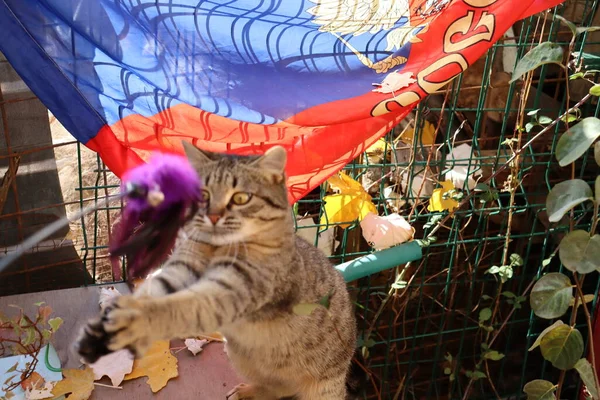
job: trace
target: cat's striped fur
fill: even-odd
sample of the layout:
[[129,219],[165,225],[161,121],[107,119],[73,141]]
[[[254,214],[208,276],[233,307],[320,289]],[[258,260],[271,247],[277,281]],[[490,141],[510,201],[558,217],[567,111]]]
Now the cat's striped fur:
[[[153,340],[191,337],[203,333],[221,331],[227,339],[226,349],[233,365],[247,380],[248,385],[241,385],[231,392],[229,399],[275,400],[282,398],[294,398],[300,400],[342,400],[347,398],[346,380],[355,346],[356,329],[352,305],[343,279],[319,250],[294,234],[292,215],[288,202],[284,171],[287,153],[280,147],[271,148],[263,157],[237,157],[203,152],[190,145],[185,145],[187,156],[203,179],[205,199],[199,211],[183,229],[172,256],[157,275],[149,279],[131,296],[122,296],[104,316],[88,323],[79,342],[79,352],[90,361],[105,353],[123,348],[142,354]],[[299,316],[292,312],[292,307],[299,303],[314,303],[332,292],[329,313],[321,307],[308,316]]]

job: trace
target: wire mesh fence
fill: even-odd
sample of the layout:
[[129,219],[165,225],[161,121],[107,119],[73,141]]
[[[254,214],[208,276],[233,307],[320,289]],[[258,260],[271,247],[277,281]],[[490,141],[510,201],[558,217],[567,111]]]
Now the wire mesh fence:
[[[597,0],[567,2],[546,15],[538,15],[520,22],[481,59],[446,88],[426,99],[404,121],[343,171],[362,185],[381,216],[399,212],[413,226],[415,239],[430,238],[422,259],[349,284],[355,302],[365,368],[370,372],[365,399],[454,399],[521,398],[523,386],[528,380],[545,377],[555,381],[558,375],[546,365],[539,353],[526,351],[546,325],[532,315],[527,299],[521,296],[543,271],[563,270],[555,254],[561,238],[569,231],[569,223],[550,224],[544,202],[551,186],[571,176],[593,181],[598,167],[584,158],[573,170],[560,168],[553,157],[558,137],[565,131],[565,125],[526,124],[544,117],[554,120],[585,95],[590,86],[569,80],[558,66],[547,65],[535,71],[531,88],[525,91],[522,82],[509,82],[516,61],[537,43],[549,40],[568,48],[572,36],[567,28],[551,16],[561,15],[580,26],[600,25]],[[76,252],[70,261],[76,263],[55,277],[39,279],[38,271],[54,263],[49,260],[43,265],[21,264],[2,277],[3,294],[60,288],[59,280],[77,270],[77,284],[113,282],[107,248],[111,228],[120,208],[118,204],[101,209],[72,224],[69,232],[56,239],[63,244],[67,239]],[[57,203],[68,215],[117,191],[119,182],[97,157],[78,143],[65,141],[61,126],[50,118],[53,142],[46,145],[55,155],[63,198]],[[358,220],[330,222],[325,210],[332,187],[326,182],[294,206],[299,234],[313,241],[338,264],[374,251],[364,238]],[[580,35],[574,43],[574,61],[594,65],[593,55],[600,49],[600,36],[596,31]],[[9,205],[0,217],[0,226],[5,232],[21,224],[20,218],[41,208],[19,209],[18,199],[6,198]],[[2,176],[16,158],[46,148],[37,144],[17,150],[7,142],[0,155]],[[450,208],[469,195],[469,201],[438,227],[441,218],[448,214],[431,206],[434,197]],[[575,374],[567,374],[563,398],[577,398],[579,383]],[[579,117],[599,116],[598,102],[592,99],[579,107]],[[500,360],[481,363],[482,345],[491,347],[504,355]],[[5,139],[11,135],[5,99],[0,98]],[[575,226],[590,226],[582,205],[574,213]],[[584,282],[588,293],[597,293],[599,281],[594,273]],[[494,317],[491,324],[481,320],[480,311],[491,307]],[[19,233],[11,243],[0,243],[7,248],[20,242],[26,233]],[[531,141],[513,162],[508,163],[516,151]],[[489,271],[509,264],[503,275]],[[22,280],[9,281],[7,276],[20,276]],[[12,182],[9,190],[21,193]],[[473,377],[477,370],[485,376]],[[479,185],[492,177],[488,185]]]

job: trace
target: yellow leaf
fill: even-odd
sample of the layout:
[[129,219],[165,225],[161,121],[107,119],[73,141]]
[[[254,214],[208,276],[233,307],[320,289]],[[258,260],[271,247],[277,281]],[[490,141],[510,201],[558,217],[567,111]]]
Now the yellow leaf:
[[64,369],[62,372],[64,379],[56,384],[52,390],[52,394],[55,398],[70,393],[69,400],[87,400],[91,395],[94,388],[94,374],[91,368],[87,367],[83,370],[73,369]]
[[[368,148],[366,149],[366,153],[370,155],[373,154],[379,154],[383,153],[386,149],[386,140],[383,138],[381,138]],[[387,148],[390,149],[389,145]]]
[[[347,222],[351,222],[357,220],[361,220],[370,212],[377,214],[377,207],[373,204],[371,196],[364,190],[361,184],[351,178],[346,174],[342,172],[337,175],[331,177],[328,181],[333,188],[340,192],[337,194],[329,195],[324,197],[324,214],[321,219],[321,225]],[[340,224],[340,227],[347,228],[351,224]]]
[[[427,146],[433,145],[435,141],[436,132],[435,126],[428,121],[424,121],[423,127],[420,131],[421,138],[420,143],[423,145],[429,145]],[[401,140],[409,144],[413,144],[414,134],[414,128],[408,129],[401,134],[400,137]]]
[[432,212],[437,211],[442,211],[447,210],[451,211],[458,207],[458,202],[450,198],[444,199],[443,196],[446,193],[455,188],[452,181],[448,181],[441,182],[442,188],[438,188],[433,191],[428,207],[428,210]]
[[158,341],[153,344],[143,358],[134,360],[133,369],[131,373],[125,376],[125,380],[129,380],[144,376],[148,377],[147,382],[154,393],[164,388],[169,380],[178,376],[177,358],[171,354],[169,341]]

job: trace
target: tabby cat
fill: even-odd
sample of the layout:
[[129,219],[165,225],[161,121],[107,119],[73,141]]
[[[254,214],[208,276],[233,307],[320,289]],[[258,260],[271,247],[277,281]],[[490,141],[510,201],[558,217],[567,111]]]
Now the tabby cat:
[[[93,362],[103,355],[124,348],[129,349],[138,356],[142,355],[153,341],[188,337],[219,331],[226,337],[226,350],[233,365],[248,383],[239,385],[226,396],[230,400],[273,400],[287,398],[302,400],[344,400],[349,396],[346,384],[355,347],[356,329],[352,305],[344,280],[319,250],[294,234],[294,227],[285,181],[286,151],[281,147],[270,148],[262,157],[245,157],[203,152],[189,144],[184,144],[187,157],[203,179],[203,200],[198,211],[182,230],[172,255],[159,272],[149,279],[131,296],[121,296],[99,317],[87,323],[78,341],[77,350],[86,362]],[[331,293],[329,311],[320,307],[308,315],[297,315],[291,310],[297,303],[314,303]]]

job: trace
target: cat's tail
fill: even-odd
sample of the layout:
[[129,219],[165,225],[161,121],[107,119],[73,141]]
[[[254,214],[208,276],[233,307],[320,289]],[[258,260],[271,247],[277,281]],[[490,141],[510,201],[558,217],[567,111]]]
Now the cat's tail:
[[360,347],[355,352],[346,382],[347,394],[346,400],[360,400],[364,399],[364,394],[368,378],[367,372],[364,369],[365,361]]

